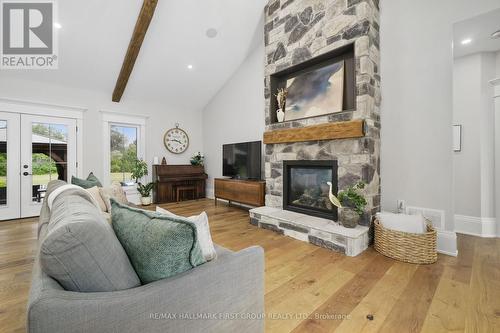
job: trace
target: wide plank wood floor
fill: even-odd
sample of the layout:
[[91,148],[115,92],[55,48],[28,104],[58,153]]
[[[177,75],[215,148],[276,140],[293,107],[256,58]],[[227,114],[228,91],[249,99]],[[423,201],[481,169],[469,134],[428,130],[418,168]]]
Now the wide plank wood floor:
[[[216,207],[213,201],[208,199],[161,206],[181,215],[193,215],[204,211],[208,212],[214,242],[235,251],[254,245],[260,245],[265,249],[266,263],[265,283],[266,332],[493,332],[500,332],[500,240],[459,235],[459,257],[439,256],[438,264],[422,266],[401,263],[382,256],[371,249],[354,259],[250,225],[247,211],[220,203]],[[30,284],[31,270],[36,249],[36,219],[0,222],[0,332],[25,332],[25,310]],[[366,319],[368,315],[373,316],[373,320]]]

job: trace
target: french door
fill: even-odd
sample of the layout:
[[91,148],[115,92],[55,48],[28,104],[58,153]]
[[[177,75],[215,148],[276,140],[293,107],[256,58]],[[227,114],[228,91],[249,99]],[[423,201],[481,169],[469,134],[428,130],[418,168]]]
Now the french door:
[[[51,180],[58,179],[68,181],[72,175],[76,175],[76,119],[50,117],[0,112],[0,216],[0,220],[38,216],[46,193],[47,185]],[[2,131],[6,131],[4,145]],[[2,168],[2,163],[5,159],[5,168]],[[5,130],[2,129],[2,124],[5,124]]]

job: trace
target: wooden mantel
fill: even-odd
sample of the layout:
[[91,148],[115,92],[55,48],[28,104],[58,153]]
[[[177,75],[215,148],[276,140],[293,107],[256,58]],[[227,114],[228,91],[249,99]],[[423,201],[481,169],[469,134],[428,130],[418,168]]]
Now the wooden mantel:
[[354,121],[336,122],[310,126],[301,128],[281,129],[265,132],[263,140],[265,145],[266,144],[291,143],[296,142],[315,141],[338,139],[359,138],[364,136],[364,120],[352,120]]

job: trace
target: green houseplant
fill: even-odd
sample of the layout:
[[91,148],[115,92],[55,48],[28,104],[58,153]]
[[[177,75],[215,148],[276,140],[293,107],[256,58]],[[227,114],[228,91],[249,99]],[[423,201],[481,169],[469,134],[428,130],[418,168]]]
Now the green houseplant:
[[152,200],[151,199],[151,193],[155,184],[152,182],[145,184],[145,185],[139,182],[137,185],[137,189],[141,196],[141,204],[145,206],[150,205]]
[[148,165],[144,160],[140,159],[136,159],[132,170],[131,177],[138,183],[141,178],[148,175]]
[[199,151],[196,155],[192,156],[191,160],[190,161],[191,165],[196,166],[203,166],[204,164],[204,155],[202,155]]
[[355,184],[346,188],[338,193],[338,196],[333,195],[331,183],[327,183],[330,185],[330,192],[329,196],[330,200],[340,211],[340,221],[345,228],[354,228],[358,225],[360,220],[364,213],[367,202],[361,191],[365,188],[365,182],[360,181]]
[[146,206],[151,204],[151,192],[155,183],[149,183],[145,185],[138,181],[148,175],[148,164],[144,160],[140,159],[136,159],[132,172],[131,177],[136,180],[137,185],[137,189],[141,196],[141,204]]

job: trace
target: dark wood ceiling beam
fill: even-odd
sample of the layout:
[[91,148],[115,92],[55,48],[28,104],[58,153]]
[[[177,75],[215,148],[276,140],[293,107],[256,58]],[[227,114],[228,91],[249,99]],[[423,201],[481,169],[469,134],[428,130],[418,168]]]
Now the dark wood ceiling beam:
[[112,101],[115,102],[120,102],[135,64],[137,58],[139,54],[141,47],[154,14],[158,0],[144,0],[141,10],[134,29],[132,37],[129,44],[128,49],[126,54],[113,92]]

